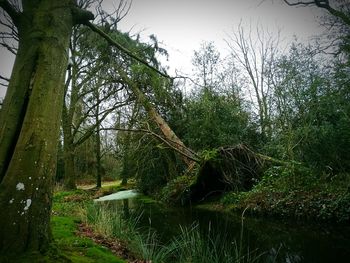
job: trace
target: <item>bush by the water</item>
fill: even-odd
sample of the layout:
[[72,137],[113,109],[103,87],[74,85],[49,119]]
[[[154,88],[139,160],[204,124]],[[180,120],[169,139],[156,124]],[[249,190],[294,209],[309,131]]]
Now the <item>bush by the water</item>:
[[272,167],[266,171],[261,181],[249,192],[229,192],[220,199],[223,204],[232,208],[242,210],[248,207],[248,211],[252,213],[271,215],[282,217],[290,217],[321,221],[345,223],[350,223],[350,183],[348,175],[339,175],[332,177],[325,175],[320,177],[313,171],[304,167],[294,165],[289,167]]

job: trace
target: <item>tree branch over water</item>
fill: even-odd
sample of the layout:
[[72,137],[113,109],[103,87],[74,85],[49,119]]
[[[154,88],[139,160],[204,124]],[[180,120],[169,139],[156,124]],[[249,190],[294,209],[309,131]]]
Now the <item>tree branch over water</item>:
[[[177,142],[173,141],[163,137],[163,136],[157,134],[148,129],[129,129],[114,127],[110,128],[102,128],[99,130],[111,130],[127,132],[131,132],[144,133],[153,136],[159,140],[164,143],[172,149],[174,150],[185,157],[197,163],[200,163],[200,159],[198,155],[190,149],[186,147],[187,150],[192,153],[192,156],[189,155],[175,147],[174,146],[173,144],[177,144]],[[184,147],[182,144],[181,147]]]

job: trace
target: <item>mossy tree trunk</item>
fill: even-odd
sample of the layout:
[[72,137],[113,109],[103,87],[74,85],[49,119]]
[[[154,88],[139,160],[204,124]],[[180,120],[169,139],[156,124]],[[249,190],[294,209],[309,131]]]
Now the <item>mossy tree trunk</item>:
[[[0,216],[0,254],[15,254],[27,251],[41,251],[46,249],[51,239],[50,219],[53,183],[56,166],[56,158],[64,89],[64,79],[67,66],[68,46],[73,24],[80,18],[80,14],[71,0],[43,0],[39,1],[23,1],[23,10],[20,14],[6,1],[0,1],[0,5],[13,19],[19,31],[19,47],[8,90],[0,116],[1,126],[0,140],[1,146],[0,160],[1,166],[0,201],[0,210],[5,212],[6,216]],[[81,12],[86,19],[91,18],[91,14],[85,16],[87,12]]]
[[130,149],[132,141],[132,132],[130,132],[134,125],[136,120],[136,116],[138,111],[138,105],[139,104],[135,103],[132,109],[132,111],[129,122],[128,123],[127,130],[130,130],[126,132],[125,138],[123,142],[124,149],[123,154],[123,164],[121,174],[122,181],[121,184],[125,186],[126,184],[127,186],[128,179],[130,176],[130,169],[131,171],[130,160],[131,156],[130,155],[131,149]]

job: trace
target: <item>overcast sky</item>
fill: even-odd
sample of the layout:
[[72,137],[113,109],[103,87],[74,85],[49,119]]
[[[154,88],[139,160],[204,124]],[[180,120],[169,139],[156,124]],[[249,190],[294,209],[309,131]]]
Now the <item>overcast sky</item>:
[[182,69],[187,72],[191,66],[191,58],[193,55],[193,50],[198,49],[202,41],[214,41],[219,50],[224,55],[228,48],[224,40],[231,33],[235,30],[241,21],[245,25],[252,25],[253,29],[258,22],[263,27],[276,32],[280,29],[282,38],[291,40],[294,34],[301,40],[305,41],[316,33],[320,33],[321,29],[315,16],[321,16],[321,10],[316,8],[301,8],[289,7],[281,0],[196,0],[134,0],[130,11],[127,17],[120,23],[121,29],[126,30],[133,28],[132,32],[137,32],[144,29],[142,35],[146,36],[152,34],[157,36],[159,41],[163,42],[165,47],[170,53],[169,63],[173,68]]
[[[281,0],[164,0],[133,0],[132,6],[129,13],[120,24],[121,31],[141,32],[144,39],[153,33],[168,51],[170,55],[168,64],[170,68],[170,74],[173,74],[175,68],[185,73],[191,74],[191,59],[194,50],[198,49],[202,41],[213,41],[222,55],[227,54],[227,47],[223,39],[227,39],[229,34],[233,32],[241,21],[245,25],[251,24],[253,28],[257,23],[271,31],[277,32],[280,28],[282,37],[287,43],[295,34],[301,41],[306,41],[313,36],[322,32],[316,17],[322,15],[322,11],[316,8],[304,7],[297,8],[288,6]],[[6,50],[0,48],[0,74],[9,78],[12,67],[13,59]],[[118,6],[119,0],[104,0],[106,9],[113,10],[113,6]],[[0,87],[0,97],[4,96],[6,88]]]

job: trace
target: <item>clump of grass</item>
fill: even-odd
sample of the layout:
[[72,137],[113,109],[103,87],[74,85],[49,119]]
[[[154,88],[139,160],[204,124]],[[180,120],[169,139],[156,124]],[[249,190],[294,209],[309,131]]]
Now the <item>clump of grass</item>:
[[214,233],[209,230],[209,232],[205,234],[201,233],[200,229],[198,224],[195,224],[190,227],[180,228],[181,231],[179,235],[173,239],[172,243],[173,243],[172,247],[176,248],[174,252],[176,253],[177,262],[207,263],[235,262],[242,263],[259,262],[263,254],[258,254],[258,251],[249,251],[250,248],[244,249],[242,242],[237,243],[236,241],[230,242],[227,241],[226,234],[222,233]]
[[150,228],[145,231],[136,226],[141,215],[135,217],[123,218],[121,211],[114,207],[108,207],[102,204],[95,204],[87,206],[86,216],[83,220],[93,228],[97,232],[107,237],[116,238],[127,243],[127,246],[133,254],[137,257],[149,260],[155,263],[160,262],[166,262],[166,258],[169,256],[168,250],[163,246],[159,244],[156,233]]

